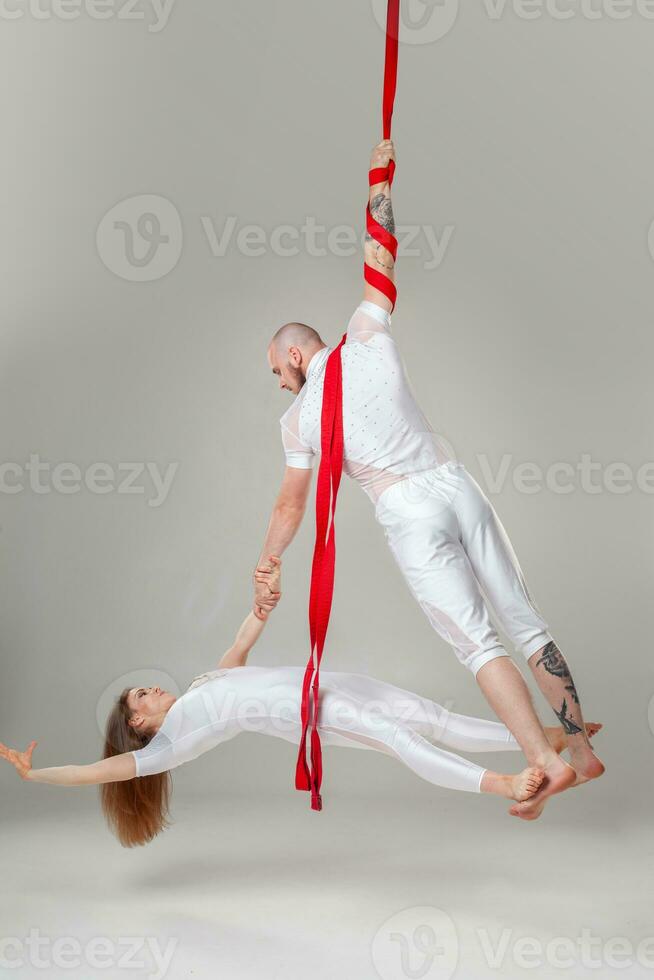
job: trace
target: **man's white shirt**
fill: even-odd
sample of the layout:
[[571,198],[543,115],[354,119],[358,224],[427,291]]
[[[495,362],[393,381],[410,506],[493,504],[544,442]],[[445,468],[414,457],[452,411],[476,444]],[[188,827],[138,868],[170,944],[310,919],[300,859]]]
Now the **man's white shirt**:
[[[359,305],[348,323],[346,343],[341,348],[343,395],[344,471],[361,485],[374,502],[387,487],[413,473],[434,468],[453,457],[443,438],[435,432],[417,404],[398,349],[391,331],[391,314],[375,303],[364,300]],[[287,466],[299,468],[311,468],[321,445],[321,414],[325,366],[333,348],[325,347],[314,353],[308,365],[305,384],[280,422]]]

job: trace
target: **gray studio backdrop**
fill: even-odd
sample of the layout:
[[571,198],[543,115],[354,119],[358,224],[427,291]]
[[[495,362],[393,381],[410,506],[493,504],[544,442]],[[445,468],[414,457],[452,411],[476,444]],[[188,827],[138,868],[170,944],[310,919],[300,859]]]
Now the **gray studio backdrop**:
[[[264,358],[270,333],[289,318],[309,322],[333,344],[362,296],[362,250],[369,153],[380,134],[383,35],[380,5],[368,3],[186,3],[128,8],[117,1],[101,9],[86,4],[3,7],[0,53],[8,77],[1,90],[3,233],[1,578],[3,672],[0,687],[0,739],[20,745],[36,737],[38,765],[93,761],[102,746],[97,719],[120,680],[184,688],[194,675],[215,665],[250,606],[250,577],[284,465],[277,421],[292,397],[278,390]],[[654,478],[652,429],[654,141],[651,119],[653,22],[645,5],[571,7],[572,18],[533,5],[449,2],[422,26],[418,8],[404,23],[393,134],[397,150],[394,208],[401,245],[393,326],[420,403],[494,502],[514,543],[532,592],[573,667],[587,715],[607,725],[600,749],[611,771],[593,797],[606,814],[649,791],[631,784],[640,761],[651,756],[651,617]],[[345,481],[338,516],[338,572],[326,667],[368,672],[473,713],[489,713],[473,681],[431,628],[401,579],[362,491]],[[185,768],[175,779],[189,792],[293,791],[294,747],[250,734]],[[311,511],[284,562],[283,599],[250,661],[255,664],[304,664],[308,653],[306,606],[314,518]],[[427,796],[419,780],[382,757],[334,750],[327,758],[325,792]],[[77,808],[95,792],[19,787],[2,771],[2,807],[11,807],[9,787],[35,806]]]

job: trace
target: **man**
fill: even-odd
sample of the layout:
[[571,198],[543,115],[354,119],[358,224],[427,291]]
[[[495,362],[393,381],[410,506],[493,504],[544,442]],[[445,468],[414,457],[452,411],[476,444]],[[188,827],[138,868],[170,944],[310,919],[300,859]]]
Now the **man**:
[[[363,299],[350,320],[342,351],[344,471],[361,484],[375,505],[375,514],[408,584],[436,631],[451,644],[462,663],[472,671],[489,704],[519,742],[529,764],[545,771],[543,786],[533,798],[509,811],[525,819],[538,818],[548,797],[600,775],[605,769],[588,742],[578,694],[568,666],[528,592],[519,564],[497,515],[481,489],[435,433],[415,402],[391,329],[391,301],[367,281]],[[297,396],[280,421],[287,466],[262,549],[262,556],[283,553],[300,526],[308,497],[315,454],[320,450],[322,390],[326,362],[331,350],[310,326],[293,322],[280,327],[268,347],[268,362],[281,387]],[[572,766],[567,764],[550,748],[523,677],[500,643],[481,589],[491,604],[500,625],[527,660],[537,683],[566,731]],[[386,180],[370,187],[369,207],[373,218],[393,235],[394,227],[390,183]],[[365,263],[394,281],[394,258],[383,246],[366,235]],[[280,593],[270,593],[264,577],[255,572],[254,614],[264,619],[279,601]],[[395,158],[392,140],[384,140],[373,149],[370,169],[385,168]]]

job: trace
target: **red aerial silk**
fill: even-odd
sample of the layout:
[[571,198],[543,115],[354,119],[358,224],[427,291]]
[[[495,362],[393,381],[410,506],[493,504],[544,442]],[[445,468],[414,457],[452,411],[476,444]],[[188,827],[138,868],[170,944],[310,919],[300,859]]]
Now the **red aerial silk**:
[[[321,810],[322,755],[320,738],[317,726],[319,705],[319,672],[332,604],[335,569],[335,511],[343,464],[342,387],[341,349],[346,340],[345,334],[338,345],[328,358],[325,371],[321,420],[321,454],[316,493],[316,538],[313,557],[309,609],[311,653],[303,679],[301,712],[302,730],[296,767],[295,789],[311,791],[311,809]],[[382,116],[383,139],[389,139],[396,86],[398,51],[399,11],[400,0],[388,0]],[[369,234],[396,258],[397,239],[373,219],[368,202],[366,209],[366,226]],[[387,296],[394,309],[397,289],[389,278],[364,262],[364,279]],[[390,160],[388,166],[370,169],[368,173],[369,186],[382,181],[392,183],[395,167],[394,161]],[[306,756],[307,737],[310,726],[310,766]]]

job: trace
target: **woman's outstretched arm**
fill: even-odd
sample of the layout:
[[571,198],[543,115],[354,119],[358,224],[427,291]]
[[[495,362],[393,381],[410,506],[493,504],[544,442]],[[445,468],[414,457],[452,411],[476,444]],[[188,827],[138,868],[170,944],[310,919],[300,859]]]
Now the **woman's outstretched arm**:
[[[249,653],[261,634],[266,624],[266,620],[260,620],[251,611],[241,625],[237,633],[233,644],[223,656],[218,664],[218,668],[243,666],[246,664]],[[258,582],[266,584],[274,595],[280,596],[281,559],[276,556],[270,556],[268,567],[260,565],[255,572],[255,576]]]
[[133,755],[128,752],[87,765],[71,765],[38,769],[32,769],[32,754],[37,742],[33,741],[24,752],[12,749],[0,742],[0,756],[13,765],[23,780],[28,781],[67,786],[89,785],[128,780],[136,777],[136,767]]

